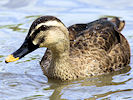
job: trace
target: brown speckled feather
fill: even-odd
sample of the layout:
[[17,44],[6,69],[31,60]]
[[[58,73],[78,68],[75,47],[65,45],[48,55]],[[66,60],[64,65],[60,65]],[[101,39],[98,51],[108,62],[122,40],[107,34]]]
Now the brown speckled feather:
[[[88,76],[99,75],[105,73],[112,72],[110,71],[118,70],[130,63],[130,48],[128,43],[124,36],[119,32],[124,28],[125,23],[124,21],[120,21],[118,18],[114,18],[111,20],[110,21],[106,18],[101,18],[101,19],[94,21],[90,23],[84,24],[76,24],[69,27],[68,26],[70,41],[70,62],[77,75],[77,77],[83,77]],[[48,68],[50,64],[52,56],[51,55],[51,51],[47,49],[45,54],[42,59],[40,63],[43,71],[46,76],[46,71]]]

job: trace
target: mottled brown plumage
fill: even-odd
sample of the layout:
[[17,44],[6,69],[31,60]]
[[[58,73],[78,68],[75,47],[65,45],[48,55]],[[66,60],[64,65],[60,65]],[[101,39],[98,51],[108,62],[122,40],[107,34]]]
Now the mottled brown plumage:
[[[126,65],[130,63],[130,48],[128,43],[124,36],[119,32],[124,28],[125,23],[124,21],[120,21],[118,18],[114,18],[111,20],[110,21],[106,18],[101,18],[101,19],[94,21],[90,23],[84,24],[76,24],[69,27],[68,26],[70,41],[70,52],[69,56],[70,56],[69,62],[70,62],[72,67],[71,67],[74,71],[71,75],[70,73],[70,78],[64,78],[60,80],[69,80],[79,78],[88,77],[96,75],[99,75],[107,73],[114,71],[119,70],[124,67],[126,67]],[[42,59],[40,63],[43,71],[45,75],[49,77],[46,72],[50,65],[51,60],[52,58],[51,51],[47,49],[45,54]],[[63,77],[67,77],[64,75],[60,76]],[[55,78],[57,77],[52,77]]]

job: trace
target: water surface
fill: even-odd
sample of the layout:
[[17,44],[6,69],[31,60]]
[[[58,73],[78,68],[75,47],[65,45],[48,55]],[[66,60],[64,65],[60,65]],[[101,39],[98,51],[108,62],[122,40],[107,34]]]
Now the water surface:
[[131,47],[131,52],[133,53],[133,30],[132,32],[133,26],[133,0],[110,0],[96,0],[90,1],[92,0],[31,0],[1,0],[0,3],[0,100],[45,100],[49,99],[54,100],[63,100],[67,99],[70,100],[75,99],[96,100],[94,99],[101,100],[129,100],[133,100],[133,60],[132,62],[133,55],[131,57],[131,62],[130,66],[126,67],[126,68],[116,72],[110,74],[92,78],[70,82],[61,83],[57,81],[47,80],[47,77],[43,75],[39,63],[41,59],[42,55],[45,51],[45,48],[39,49],[26,56],[22,59],[16,62],[5,64],[4,60],[6,56],[10,54],[20,47],[26,35],[31,24],[34,20],[40,16],[47,15],[52,15],[57,17],[63,21],[66,26],[68,26],[77,23],[83,23],[92,21],[99,18],[103,16],[117,16],[126,21],[126,25],[123,31],[122,30],[123,35],[127,38]]

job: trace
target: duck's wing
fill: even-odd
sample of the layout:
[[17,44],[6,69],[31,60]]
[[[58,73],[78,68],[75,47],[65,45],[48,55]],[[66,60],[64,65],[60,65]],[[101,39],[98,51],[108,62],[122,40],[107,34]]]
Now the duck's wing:
[[87,29],[88,27],[88,23],[86,24],[75,24],[68,27],[69,35],[70,41],[72,41],[76,39],[76,35],[81,32]]
[[[75,24],[68,27],[69,34],[70,38],[70,42],[71,40],[75,40],[76,39],[76,35],[80,33],[80,32],[84,32],[83,31],[88,29],[88,28],[97,24],[98,24],[98,22],[106,21],[109,19],[107,18],[101,18],[99,19],[89,23],[83,24]],[[119,32],[123,30],[121,29],[123,29],[125,25],[125,21],[120,21],[118,17],[115,17],[111,19],[110,22],[112,22],[116,27]]]
[[[75,38],[76,37],[75,41],[71,44],[70,53],[72,59],[83,59],[85,60],[82,62],[89,61],[89,59],[97,61],[99,65],[105,71],[110,70],[110,71],[119,69],[128,64],[129,64],[130,60],[130,48],[128,43],[126,39],[120,32],[123,28],[125,24],[124,25],[124,21],[121,21],[117,18],[115,18],[111,20],[106,19],[102,19],[92,22],[88,28],[88,29],[77,34],[76,34]],[[76,63],[78,63],[78,61],[79,60],[74,60],[77,61]],[[79,64],[80,66],[83,64]]]

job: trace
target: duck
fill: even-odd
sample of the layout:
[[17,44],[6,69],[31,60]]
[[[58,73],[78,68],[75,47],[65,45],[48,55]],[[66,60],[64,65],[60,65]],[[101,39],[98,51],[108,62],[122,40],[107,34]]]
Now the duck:
[[123,19],[122,21],[117,17],[111,18],[113,19],[105,18],[101,18],[97,20],[87,23],[75,24],[68,27],[66,27],[62,21],[56,17],[54,16],[43,16],[38,18],[33,22],[23,43],[18,50],[17,50],[7,57],[5,60],[6,63],[16,61],[22,58],[26,55],[35,50],[43,47],[47,48],[41,61],[40,60],[40,65],[43,72],[48,78],[49,79],[55,79],[63,81],[67,81],[86,78],[111,73],[126,67],[130,62],[130,56],[131,56],[129,43],[128,42],[126,38],[121,34],[121,32],[125,25],[125,21]]

